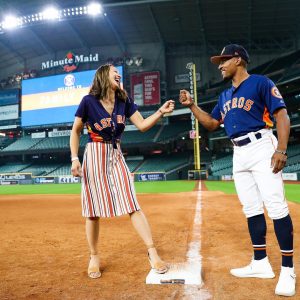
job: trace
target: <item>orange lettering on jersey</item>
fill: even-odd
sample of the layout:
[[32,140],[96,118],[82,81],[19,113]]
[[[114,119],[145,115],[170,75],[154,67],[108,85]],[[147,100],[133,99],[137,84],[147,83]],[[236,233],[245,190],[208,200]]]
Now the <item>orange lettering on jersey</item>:
[[125,116],[119,115],[117,115],[117,123],[120,123],[125,124]]
[[247,100],[246,101],[245,106],[243,108],[244,110],[249,111],[251,108],[254,102],[255,101],[253,101],[249,99]]
[[224,103],[223,108],[225,116],[227,112],[227,109]]
[[98,123],[94,123],[94,127],[99,131],[101,131],[103,129]]
[[102,118],[100,122],[103,128],[106,128],[111,126],[110,122],[111,120],[111,118]]
[[238,108],[243,108],[245,99],[244,97],[240,97],[238,100]]
[[237,99],[238,101],[237,97],[236,97],[232,99],[232,103],[231,108],[236,108],[237,106]]
[[231,110],[230,109],[231,100],[228,100],[225,104],[227,108],[227,111]]

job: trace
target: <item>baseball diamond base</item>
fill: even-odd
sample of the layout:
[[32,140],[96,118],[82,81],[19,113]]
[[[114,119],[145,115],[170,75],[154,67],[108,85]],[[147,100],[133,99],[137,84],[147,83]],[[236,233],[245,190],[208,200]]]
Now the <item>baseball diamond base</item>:
[[157,274],[152,268],[146,278],[146,284],[181,284],[200,285],[202,284],[202,280],[199,266],[191,263],[180,263],[176,264],[171,264],[168,272],[164,274]]

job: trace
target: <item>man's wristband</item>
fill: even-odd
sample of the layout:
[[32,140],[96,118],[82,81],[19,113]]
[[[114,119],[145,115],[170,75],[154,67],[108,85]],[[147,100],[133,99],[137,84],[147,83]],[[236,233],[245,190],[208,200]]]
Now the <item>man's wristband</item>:
[[192,103],[186,106],[189,108],[190,108],[196,103],[192,102]]
[[71,163],[72,162],[76,160],[79,160],[79,157],[72,157],[71,159]]
[[287,156],[287,153],[285,151],[277,150],[276,148],[275,152],[278,153],[282,154],[286,156]]

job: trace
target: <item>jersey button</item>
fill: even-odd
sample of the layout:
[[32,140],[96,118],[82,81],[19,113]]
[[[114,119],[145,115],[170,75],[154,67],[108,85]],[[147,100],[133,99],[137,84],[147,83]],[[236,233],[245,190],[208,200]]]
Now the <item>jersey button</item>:
[[236,125],[233,125],[233,128],[236,128]]

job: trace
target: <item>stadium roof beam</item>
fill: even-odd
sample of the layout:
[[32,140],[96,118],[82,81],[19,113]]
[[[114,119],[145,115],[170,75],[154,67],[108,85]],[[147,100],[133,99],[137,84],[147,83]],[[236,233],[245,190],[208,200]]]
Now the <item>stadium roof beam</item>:
[[127,47],[124,42],[121,36],[111,21],[108,15],[106,13],[105,19],[110,27],[114,35],[118,42],[120,48],[123,54],[127,53]]
[[134,1],[129,1],[123,2],[109,3],[101,5],[105,8],[108,7],[113,7],[130,6],[134,5],[151,4],[157,3],[170,2],[177,2],[180,0],[138,0]]
[[[3,43],[5,42],[0,41],[0,46],[4,48],[8,51],[15,55],[15,56],[19,63],[23,64],[25,67],[26,62],[25,58],[17,51],[10,46],[7,42]],[[0,9],[2,14],[3,14],[3,5]]]
[[[156,17],[150,4],[149,6],[148,6],[151,17],[151,18],[153,21],[155,29],[158,35],[161,47],[161,53],[162,51],[165,58],[165,56],[166,51],[165,50],[166,46],[165,45],[165,41],[161,32],[161,30]],[[158,64],[159,56],[158,56],[156,61],[154,65],[156,66]]]
[[[267,42],[270,47],[271,44],[271,48],[276,49],[276,48],[282,50],[286,51],[288,50],[292,50],[290,49],[292,48],[288,47],[282,43],[282,41],[277,40],[279,39],[274,38],[270,38]],[[286,36],[286,38],[285,36],[286,41],[291,37]]]
[[[168,2],[175,2],[179,0],[137,0],[135,1],[119,2],[103,4],[103,8],[115,7],[128,6],[139,5],[146,4],[150,4]],[[125,53],[127,52],[127,48],[123,40],[108,16],[109,15],[106,15],[106,19],[114,34],[123,53]],[[160,33],[159,27],[156,29],[158,29]],[[162,37],[163,36],[159,37],[162,38]]]
[[[85,41],[76,29],[68,20],[64,20],[65,22],[72,32],[76,37],[78,40],[81,46],[82,47],[88,49],[90,49],[89,45],[87,45],[86,41]],[[57,5],[59,7],[58,3],[55,1],[53,2],[51,2]]]
[[201,39],[203,43],[204,49],[204,53],[207,54],[207,49],[208,44],[207,42],[206,33],[203,21],[202,11],[200,5],[200,0],[197,0],[197,7],[199,15],[200,31]]
[[53,54],[54,52],[54,51],[46,42],[42,40],[38,34],[31,28],[30,30],[30,28],[26,28],[27,30],[31,32],[36,40],[45,51],[49,54]]
[[88,46],[86,42],[79,33],[70,22],[66,21],[65,21],[72,32],[76,37],[78,40],[80,44],[83,48],[90,49],[89,44]]
[[[52,54],[54,52],[53,49],[40,38],[33,29],[27,28],[28,31],[32,33],[32,34],[36,40],[40,45],[48,54]],[[13,10],[14,10],[16,14],[21,15],[20,11],[14,8]],[[4,12],[3,6],[1,10],[3,14],[3,10]],[[8,7],[8,5],[5,6],[9,8],[11,7]],[[3,2],[2,0],[1,2]]]
[[149,6],[148,6],[151,17],[152,21],[153,19],[154,26],[158,35],[160,42],[163,46],[165,46],[165,42],[160,28],[156,17],[150,4]]
[[15,54],[15,56],[19,63],[24,64],[22,65],[26,66],[26,60],[18,51],[14,50],[11,46],[7,44],[7,42],[4,44],[1,40],[0,42],[0,46],[4,48],[8,51],[12,53],[14,56]]
[[248,48],[250,51],[252,44],[251,46],[252,40],[252,17],[253,9],[252,0],[249,0],[248,5]]

